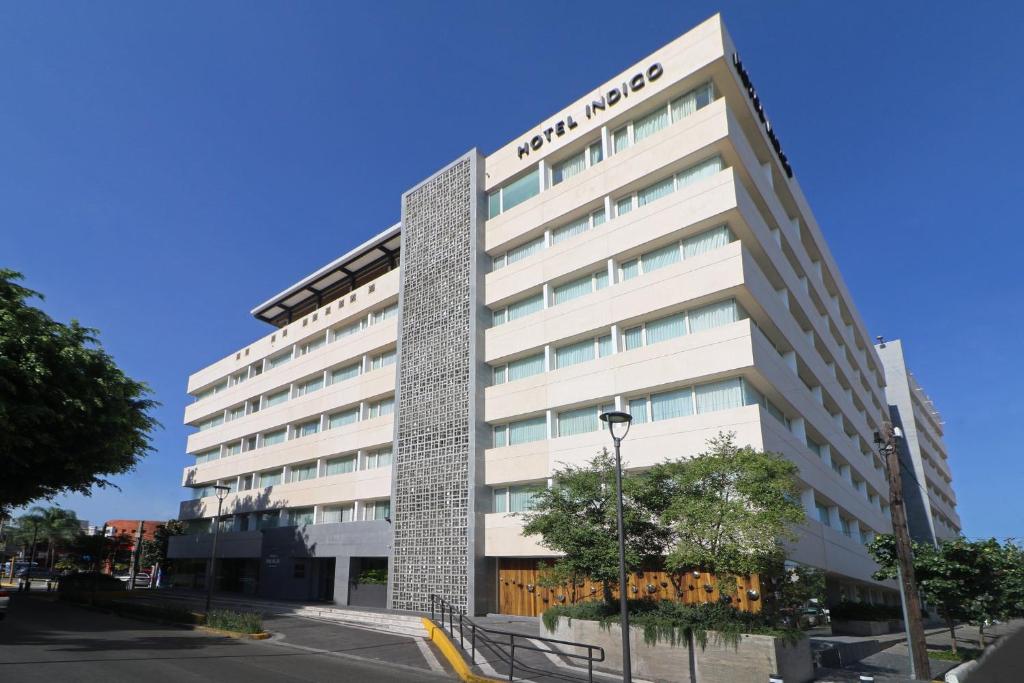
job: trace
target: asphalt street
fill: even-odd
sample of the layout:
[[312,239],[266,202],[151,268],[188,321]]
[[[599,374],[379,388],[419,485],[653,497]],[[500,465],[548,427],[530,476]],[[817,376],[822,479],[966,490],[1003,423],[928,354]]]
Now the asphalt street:
[[266,628],[280,633],[271,641],[238,640],[173,626],[149,623],[57,602],[50,596],[15,596],[6,619],[0,622],[0,680],[35,681],[131,682],[242,681],[249,683],[292,681],[367,681],[423,683],[453,680],[448,674],[430,670],[431,655],[422,652],[423,644],[411,639],[286,617],[268,618]]

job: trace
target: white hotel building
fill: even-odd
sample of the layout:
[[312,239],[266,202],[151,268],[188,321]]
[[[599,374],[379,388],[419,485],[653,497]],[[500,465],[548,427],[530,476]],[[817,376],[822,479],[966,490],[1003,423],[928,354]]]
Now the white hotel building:
[[[499,566],[508,559],[550,557],[512,513],[528,508],[531,493],[562,463],[582,463],[611,442],[597,415],[612,406],[632,413],[635,421],[622,453],[630,469],[699,452],[719,432],[735,432],[738,442],[781,453],[798,465],[808,519],[790,558],[828,571],[831,595],[879,599],[893,587],[875,582],[864,542],[890,528],[886,481],[872,439],[888,412],[883,365],[798,183],[768,130],[724,26],[716,15],[486,156],[473,150],[402,195],[401,221],[256,308],[252,314],[274,326],[266,336],[190,376],[185,423],[197,427],[186,448],[197,460],[183,480],[194,493],[179,512],[203,531],[218,508],[211,486],[229,486],[219,547],[218,585],[265,595],[422,610],[430,593],[444,594],[473,613],[493,611],[500,602]],[[197,574],[209,552],[209,533],[175,538],[171,555],[194,559]],[[366,569],[388,566],[387,590],[357,581]]]

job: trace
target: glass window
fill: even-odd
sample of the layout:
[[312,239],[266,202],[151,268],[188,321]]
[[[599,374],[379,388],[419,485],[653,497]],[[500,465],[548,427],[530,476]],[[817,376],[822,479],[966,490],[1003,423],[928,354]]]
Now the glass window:
[[628,403],[628,412],[633,416],[633,423],[638,424],[646,423],[649,421],[648,416],[647,398],[638,398],[636,399],[630,399]]
[[500,189],[488,193],[488,218],[493,218],[501,213],[500,194]]
[[818,519],[820,523],[826,526],[830,526],[830,517],[828,508],[820,503],[815,502],[815,506],[817,514]]
[[560,369],[588,361],[594,360],[595,354],[594,339],[586,339],[586,340],[560,347],[555,350],[555,367]]
[[531,510],[533,506],[534,499],[540,487],[536,485],[509,486],[509,512],[525,512]]
[[388,398],[377,402],[371,403],[369,407],[368,414],[370,418],[374,418],[392,414],[394,410],[394,398]]
[[280,511],[275,510],[273,511],[265,511],[258,514],[257,521],[257,529],[274,528],[279,527],[280,519]]
[[367,521],[376,520],[383,520],[390,517],[390,502],[386,500],[382,501],[372,501],[368,502],[363,505],[363,519]]
[[604,208],[601,209],[591,214],[591,221],[594,228],[602,224],[606,221],[606,213]]
[[200,464],[219,459],[220,455],[220,448],[215,448],[195,455],[195,464]]
[[493,447],[503,447],[507,445],[507,425],[496,425],[493,429]]
[[305,355],[322,347],[325,343],[325,339],[321,336],[298,347],[299,355]]
[[323,375],[296,386],[296,397],[305,395],[323,388]]
[[224,421],[224,415],[222,413],[218,415],[201,422],[197,426],[198,431],[204,431],[211,428],[222,425]]
[[398,304],[392,304],[388,306],[373,312],[372,317],[372,322],[375,324],[385,321],[396,316],[398,312]]
[[695,309],[689,312],[689,319],[691,332],[695,333],[734,322],[739,319],[737,306],[734,300],[725,301]]
[[628,126],[625,126],[612,133],[612,147],[615,154],[623,151],[628,148],[630,144],[628,130]]
[[492,326],[496,326],[506,323],[507,314],[507,309],[503,308],[498,310],[492,311]]
[[286,363],[292,359],[292,353],[293,352],[290,351],[269,359],[269,367],[274,368],[278,367]]
[[676,175],[677,188],[680,188],[684,186],[712,176],[721,171],[724,166],[721,157],[716,156],[681,172]]
[[587,231],[590,226],[590,216],[586,216],[554,229],[551,234],[552,244],[558,244],[571,238]]
[[732,241],[732,234],[725,225],[684,240],[683,244],[684,254],[685,258],[690,258],[713,250],[724,246]]
[[624,331],[623,335],[624,349],[630,350],[643,346],[642,327],[638,326]]
[[236,455],[242,452],[242,441],[238,441],[233,443],[229,444],[225,447],[225,456],[231,456]]
[[653,344],[683,336],[686,334],[686,318],[684,313],[678,313],[647,323],[647,344]]
[[317,477],[317,465],[316,462],[293,466],[289,468],[288,479],[288,483],[303,481],[313,479]]
[[506,259],[508,266],[538,252],[544,247],[544,237],[539,237],[509,250],[506,254]]
[[504,365],[496,367],[492,367],[492,385],[500,385],[505,383],[507,366]]
[[592,166],[602,161],[603,159],[603,150],[601,142],[597,142],[590,145],[588,149],[589,164]]
[[262,444],[264,447],[282,443],[286,440],[287,429],[281,429],[276,431],[264,434],[262,440]]
[[508,511],[508,502],[507,498],[508,490],[507,486],[493,489],[494,503],[494,512],[500,513],[504,513]]
[[634,142],[638,142],[667,127],[669,120],[668,107],[662,106],[661,108],[642,118],[633,121]]
[[353,514],[354,508],[352,504],[347,505],[327,507],[322,511],[322,523],[332,523],[349,522],[353,520]]
[[693,414],[692,389],[688,388],[651,395],[651,402],[652,420],[657,421],[692,415]]
[[589,274],[585,276],[557,286],[552,289],[552,299],[553,305],[564,303],[593,292],[593,276]]
[[671,102],[672,118],[673,122],[680,120],[709,104],[714,98],[712,82],[709,82],[677,98]]
[[280,484],[282,480],[283,471],[280,469],[269,471],[260,473],[260,487],[264,488]]
[[638,276],[640,272],[639,259],[635,259],[621,264],[622,276],[623,281],[626,281]]
[[516,320],[543,309],[544,305],[543,296],[542,292],[535,295],[512,304],[507,307],[507,318],[510,322]]
[[681,261],[682,257],[679,244],[673,243],[647,253],[641,256],[642,271],[646,274]]
[[347,473],[355,471],[356,459],[356,455],[352,454],[328,460],[326,463],[326,475],[329,476]]
[[332,429],[357,422],[359,418],[359,407],[354,407],[334,414],[329,417],[328,425],[330,429]]
[[582,151],[563,161],[552,166],[552,185],[556,185],[580,173],[586,169],[586,153]]
[[535,375],[544,372],[544,354],[540,353],[524,358],[515,360],[508,363],[508,381],[513,381]]
[[603,269],[605,270],[597,271],[594,275],[594,286],[595,290],[602,290],[608,286],[608,273],[607,269]]
[[599,427],[598,411],[594,406],[585,408],[560,412],[557,419],[558,436],[568,436],[597,431]]
[[354,363],[345,367],[334,370],[331,374],[331,380],[332,384],[340,382],[359,376],[361,368],[361,363]]
[[696,386],[695,391],[698,414],[739,407],[744,405],[742,380],[737,378]]
[[297,426],[295,430],[296,437],[304,437],[319,433],[320,423],[319,419],[308,421]]
[[509,183],[502,188],[502,204],[501,208],[502,212],[506,211],[537,195],[540,192],[538,171],[535,167],[533,170],[520,178]]
[[638,206],[644,206],[654,201],[670,194],[674,191],[674,179],[671,177],[665,179],[638,191],[637,196],[637,200]]
[[613,351],[612,342],[612,338],[610,334],[598,337],[598,357],[603,358],[612,355]]
[[628,196],[620,199],[616,203],[616,215],[621,216],[630,212],[633,209],[632,196]]
[[536,417],[510,423],[508,426],[508,441],[509,445],[514,445],[546,439],[547,433],[546,418],[543,416]]
[[275,406],[287,401],[289,398],[289,391],[286,389],[267,396],[266,399],[266,403],[267,407]]
[[372,358],[371,365],[371,369],[378,369],[392,365],[396,362],[396,350],[390,350],[376,355]]
[[229,420],[234,420],[244,416],[245,414],[245,405],[240,405],[242,406],[237,406],[229,410],[227,418]]
[[359,332],[362,326],[359,322],[358,322],[334,329],[333,334],[333,338],[336,342],[339,339],[346,337]]
[[289,517],[290,525],[295,526],[309,525],[314,523],[314,510],[311,506],[306,508],[300,508],[289,510]]

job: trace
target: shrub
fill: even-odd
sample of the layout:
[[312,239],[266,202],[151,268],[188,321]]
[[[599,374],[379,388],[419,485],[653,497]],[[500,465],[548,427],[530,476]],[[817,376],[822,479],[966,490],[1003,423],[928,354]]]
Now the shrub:
[[259,633],[263,631],[262,613],[216,609],[209,612],[206,619],[206,625],[213,628],[241,633]]
[[[689,605],[674,601],[629,600],[630,621],[632,626],[642,627],[645,642],[652,645],[663,640],[673,644],[689,641],[692,637],[703,649],[711,636],[716,641],[736,646],[742,634],[754,634],[776,636],[791,644],[802,638],[798,629],[776,627],[763,615],[738,610],[731,605],[719,602]],[[548,630],[554,630],[559,618],[578,619],[599,622],[604,629],[619,622],[619,606],[593,601],[567,605],[559,605],[544,611],[542,618]]]
[[58,580],[58,592],[63,593],[69,593],[99,591],[105,592],[112,591],[124,591],[126,587],[125,583],[110,575],[97,572],[88,572],[62,576]]

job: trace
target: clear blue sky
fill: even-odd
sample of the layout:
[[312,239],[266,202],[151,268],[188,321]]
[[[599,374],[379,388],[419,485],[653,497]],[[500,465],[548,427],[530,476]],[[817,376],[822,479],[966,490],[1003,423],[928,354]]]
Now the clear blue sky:
[[28,285],[45,293],[48,313],[99,328],[103,344],[129,373],[150,383],[162,405],[154,452],[131,475],[117,480],[123,491],[60,500],[89,520],[176,515],[187,430],[181,423],[187,375],[270,330],[247,314],[251,307],[398,219],[400,193],[472,146],[491,152],[623,68],[721,10],[871,333],[904,339],[913,369],[944,415],[959,506],[967,535],[1024,536],[1024,425],[1020,251],[1024,244],[1011,204],[1024,199],[1020,33],[1024,16],[1018,4],[757,2],[571,3],[547,1],[506,3],[176,2],[8,2],[0,5],[0,263],[25,272]]

